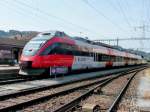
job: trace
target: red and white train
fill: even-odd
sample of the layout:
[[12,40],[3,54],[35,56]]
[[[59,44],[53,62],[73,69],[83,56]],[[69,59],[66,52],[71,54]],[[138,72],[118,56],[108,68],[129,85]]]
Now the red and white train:
[[102,44],[100,44],[80,38],[76,38],[70,37],[63,32],[57,31],[51,31],[49,32],[44,32],[32,39],[26,44],[23,50],[20,61],[20,69],[19,74],[24,75],[39,75],[45,73],[50,75],[64,73],[68,73],[69,71],[76,70],[84,69],[101,68],[119,66],[136,65],[145,63],[141,56],[130,53],[105,46]]

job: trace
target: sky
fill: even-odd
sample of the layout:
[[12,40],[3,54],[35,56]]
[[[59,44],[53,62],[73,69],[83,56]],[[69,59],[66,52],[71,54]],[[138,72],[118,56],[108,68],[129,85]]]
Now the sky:
[[[76,36],[87,37],[91,40],[124,38],[135,38],[133,37],[141,38],[143,35],[142,31],[141,26],[145,25],[145,37],[150,37],[150,7],[149,9],[150,4],[150,0],[0,0],[0,30],[6,30],[4,31],[13,30],[30,31],[30,30],[34,31],[38,31],[57,30],[63,31],[71,36]],[[125,48],[131,48],[145,51],[150,53],[150,46],[149,44],[150,40],[142,41],[119,41],[119,45]],[[116,42],[109,42],[113,45],[116,45]]]

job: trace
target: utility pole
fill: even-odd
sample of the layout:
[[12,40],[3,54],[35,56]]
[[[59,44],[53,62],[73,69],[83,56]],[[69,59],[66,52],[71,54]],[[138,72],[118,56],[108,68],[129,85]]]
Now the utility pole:
[[117,48],[119,45],[119,38],[117,37],[116,41],[117,39]]
[[136,26],[135,29],[136,32],[136,29],[141,29],[142,31],[142,38],[146,38],[146,30],[147,28],[148,30],[149,26],[144,24],[141,26]]
[[129,38],[117,38],[119,37],[112,39],[113,38],[107,39],[94,40],[92,41],[99,42],[104,42],[105,44],[105,42],[109,43],[110,46],[110,42],[115,42],[114,45],[119,46],[119,42],[122,41],[129,41],[127,40],[134,41],[139,41],[140,43],[140,48],[137,48],[138,51],[145,49],[144,47],[144,43],[142,42],[149,40],[150,40],[150,37],[148,37],[147,38],[146,33],[150,27],[149,25],[144,24],[140,26],[135,26],[134,28],[136,32],[138,28],[139,29],[141,30],[141,36]]
[[135,29],[136,32],[136,29],[141,29],[142,30],[142,34],[140,42],[141,44],[141,51],[144,47],[143,40],[141,40],[146,38],[146,31],[150,26],[144,24],[140,26],[136,26]]

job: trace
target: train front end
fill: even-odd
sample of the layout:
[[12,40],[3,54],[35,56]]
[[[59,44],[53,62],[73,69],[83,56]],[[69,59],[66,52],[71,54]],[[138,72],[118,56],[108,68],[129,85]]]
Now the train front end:
[[28,75],[26,76],[33,75],[39,75],[44,73],[46,71],[44,70],[46,69],[42,68],[41,63],[42,59],[38,54],[40,51],[42,47],[48,40],[52,38],[52,36],[49,32],[49,34],[45,33],[46,34],[40,34],[29,41],[25,46],[22,53],[19,64],[20,65],[20,69],[19,74],[22,75]]

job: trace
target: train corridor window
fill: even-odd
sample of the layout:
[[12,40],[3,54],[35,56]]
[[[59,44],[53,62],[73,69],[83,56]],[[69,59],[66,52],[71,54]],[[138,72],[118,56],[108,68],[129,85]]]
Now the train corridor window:
[[82,56],[89,56],[89,53],[87,52],[83,52],[84,55]]
[[96,53],[96,61],[98,61],[98,53]]
[[108,59],[107,60],[108,56],[104,54],[102,54],[102,55],[102,61],[107,61]]
[[120,61],[120,57],[118,55],[116,58],[116,62],[119,62]]
[[104,61],[104,55],[102,55],[102,61]]
[[93,57],[93,52],[91,52],[89,53],[90,57]]
[[116,56],[113,56],[113,62],[117,61],[116,60]]
[[102,61],[102,55],[100,54],[98,54],[98,61]]
[[110,61],[114,61],[113,62],[115,61],[115,56],[110,56]]
[[113,56],[109,56],[110,61],[113,61]]

